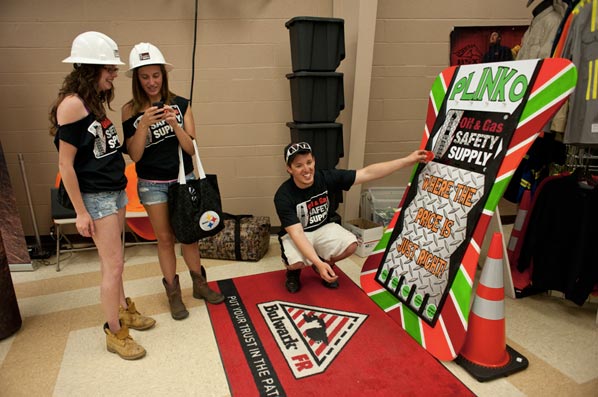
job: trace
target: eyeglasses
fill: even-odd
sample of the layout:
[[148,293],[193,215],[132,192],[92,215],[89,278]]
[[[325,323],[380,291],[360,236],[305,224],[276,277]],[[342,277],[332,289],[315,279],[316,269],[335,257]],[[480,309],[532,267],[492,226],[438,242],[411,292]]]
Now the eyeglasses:
[[108,73],[113,74],[117,73],[119,70],[119,68],[115,67],[108,66],[104,66],[103,69],[105,69]]
[[289,158],[298,151],[301,150],[305,150],[311,152],[311,148],[309,144],[305,142],[301,142],[299,143],[295,143],[289,146],[286,152],[285,157],[285,162],[288,162]]

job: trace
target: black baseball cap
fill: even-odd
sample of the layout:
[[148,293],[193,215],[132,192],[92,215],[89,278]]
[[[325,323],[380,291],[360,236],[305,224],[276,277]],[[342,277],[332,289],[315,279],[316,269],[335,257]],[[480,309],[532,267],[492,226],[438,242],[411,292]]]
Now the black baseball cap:
[[294,158],[297,154],[301,154],[312,153],[311,146],[306,142],[299,142],[297,143],[291,143],[286,146],[284,150],[284,158],[287,165],[291,163]]

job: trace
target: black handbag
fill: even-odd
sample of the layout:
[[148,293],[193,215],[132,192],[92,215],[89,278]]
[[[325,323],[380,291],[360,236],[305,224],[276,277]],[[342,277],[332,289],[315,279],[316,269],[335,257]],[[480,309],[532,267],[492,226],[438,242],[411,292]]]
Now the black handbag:
[[223,229],[224,225],[222,218],[222,205],[216,175],[206,175],[202,166],[196,142],[192,140],[195,152],[194,156],[200,179],[186,181],[183,163],[182,150],[179,145],[179,169],[178,182],[170,186],[168,192],[168,204],[171,226],[178,241],[186,245],[216,234]]

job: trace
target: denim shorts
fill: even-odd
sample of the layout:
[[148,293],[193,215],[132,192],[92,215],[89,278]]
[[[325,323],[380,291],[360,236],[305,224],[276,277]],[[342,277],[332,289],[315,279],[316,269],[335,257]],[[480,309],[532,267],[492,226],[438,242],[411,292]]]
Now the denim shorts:
[[82,193],[83,202],[92,219],[95,220],[117,213],[119,209],[124,208],[128,202],[128,199],[125,190],[121,190],[119,191],[113,191],[94,193]]
[[[138,179],[137,186],[138,195],[141,203],[144,205],[153,205],[168,202],[168,190],[171,185],[178,183],[178,180],[165,182],[150,181],[142,179]],[[192,173],[186,174],[186,180],[194,180],[196,176]]]

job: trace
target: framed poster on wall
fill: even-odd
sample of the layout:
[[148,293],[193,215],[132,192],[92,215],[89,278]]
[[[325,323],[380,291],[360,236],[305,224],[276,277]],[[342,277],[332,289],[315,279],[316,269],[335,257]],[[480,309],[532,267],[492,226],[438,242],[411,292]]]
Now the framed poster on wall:
[[517,52],[520,47],[522,37],[528,28],[527,24],[518,26],[488,26],[466,27],[454,27],[450,37],[450,66],[474,64],[491,61],[505,61],[515,59]]

